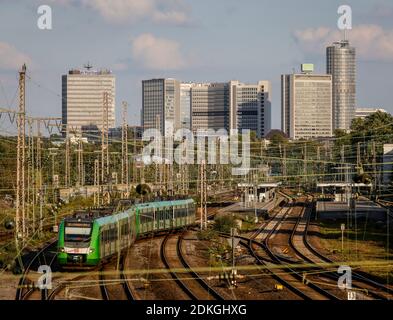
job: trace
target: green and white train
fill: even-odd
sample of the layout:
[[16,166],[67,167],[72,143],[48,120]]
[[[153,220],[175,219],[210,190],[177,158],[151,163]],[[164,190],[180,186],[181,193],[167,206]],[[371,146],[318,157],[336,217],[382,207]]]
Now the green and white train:
[[61,223],[59,227],[58,240],[58,251],[57,260],[61,266],[75,268],[96,266],[107,260],[112,256],[131,246],[137,238],[145,235],[163,231],[182,228],[195,224],[195,202],[191,199],[186,200],[166,201],[141,204],[134,205],[127,209],[108,216],[100,217],[94,217],[89,215],[65,218]]

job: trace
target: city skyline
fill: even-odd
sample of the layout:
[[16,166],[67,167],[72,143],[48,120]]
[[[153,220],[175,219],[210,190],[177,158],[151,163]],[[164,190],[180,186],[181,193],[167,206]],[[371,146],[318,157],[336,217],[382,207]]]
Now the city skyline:
[[[53,0],[48,3],[53,9],[53,30],[47,31],[39,30],[36,26],[38,1],[32,1],[28,6],[5,0],[0,16],[4,31],[0,39],[0,76],[3,94],[0,95],[0,104],[5,107],[12,106],[13,94],[17,87],[17,71],[22,63],[26,61],[29,75],[27,86],[27,111],[33,115],[61,116],[61,74],[74,67],[80,67],[89,60],[96,67],[106,67],[112,69],[117,79],[116,108],[116,118],[121,119],[120,101],[128,101],[130,105],[129,124],[139,124],[142,104],[141,80],[152,78],[178,78],[188,82],[221,82],[230,79],[240,79],[248,83],[254,83],[262,78],[272,82],[272,128],[280,128],[280,75],[304,62],[315,63],[317,73],[325,73],[325,47],[333,42],[341,40],[343,34],[336,28],[338,2],[320,3],[301,1],[296,5],[306,7],[315,6],[313,12],[324,12],[323,17],[318,18],[303,11],[295,18],[288,15],[295,4],[283,1],[269,5],[270,14],[259,20],[251,19],[258,10],[264,9],[263,2],[249,0],[247,6],[241,6],[234,1],[216,2],[206,7],[204,1],[196,3],[188,1],[168,2],[164,7],[156,5],[154,14],[142,10],[132,14],[134,1],[128,1],[130,7],[124,8],[124,16],[116,22],[110,14],[121,9],[121,3],[116,3],[112,11],[107,12],[96,6],[83,4],[79,1],[59,1]],[[377,105],[393,113],[392,81],[389,76],[393,71],[393,50],[389,44],[393,28],[392,16],[393,6],[387,1],[349,1],[354,15],[354,29],[348,32],[348,38],[359,53],[357,60],[358,78],[357,107],[364,105]],[[12,23],[22,14],[28,18],[20,22],[17,30]],[[230,20],[239,16],[239,26],[231,26]],[[232,35],[237,38],[236,46],[230,50]],[[260,36],[264,41],[254,41]],[[159,48],[160,55],[153,54]]]

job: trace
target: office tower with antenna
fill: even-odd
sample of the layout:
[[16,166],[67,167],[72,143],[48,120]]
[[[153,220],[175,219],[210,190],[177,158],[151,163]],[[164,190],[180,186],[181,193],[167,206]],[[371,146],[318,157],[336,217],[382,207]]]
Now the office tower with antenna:
[[[104,92],[108,92],[108,125],[109,129],[115,127],[115,77],[110,70],[103,69],[99,70],[94,70],[92,64],[86,63],[83,69],[72,69],[67,74],[62,76],[62,123],[64,127],[69,129],[68,134],[74,135],[79,133],[91,131],[100,131],[102,128],[102,101]],[[63,135],[67,134],[66,130],[63,130]]]

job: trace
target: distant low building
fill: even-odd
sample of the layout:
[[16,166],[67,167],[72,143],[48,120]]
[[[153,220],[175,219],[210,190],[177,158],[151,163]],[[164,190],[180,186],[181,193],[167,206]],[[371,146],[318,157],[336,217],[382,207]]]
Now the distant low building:
[[355,117],[358,118],[363,119],[371,115],[372,114],[379,112],[385,113],[389,113],[384,109],[378,108],[357,108],[356,111]]
[[129,131],[127,132],[131,133],[131,137],[130,135],[129,138],[134,137],[136,138],[134,139],[140,140],[142,139],[143,131],[143,127],[141,126],[128,126]]
[[101,139],[101,131],[98,127],[97,125],[83,125],[80,130],[83,138],[87,139],[88,142],[99,142]]
[[393,144],[386,144],[382,147],[384,147],[383,162],[383,183],[384,185],[388,185],[392,182],[393,158]]

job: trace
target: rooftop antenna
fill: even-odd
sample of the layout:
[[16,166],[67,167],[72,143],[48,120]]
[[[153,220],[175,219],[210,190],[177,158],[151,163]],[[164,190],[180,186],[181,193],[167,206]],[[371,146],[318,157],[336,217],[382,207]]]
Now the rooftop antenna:
[[84,68],[85,68],[89,71],[91,71],[89,70],[93,68],[93,67],[88,61],[87,64],[84,64]]

